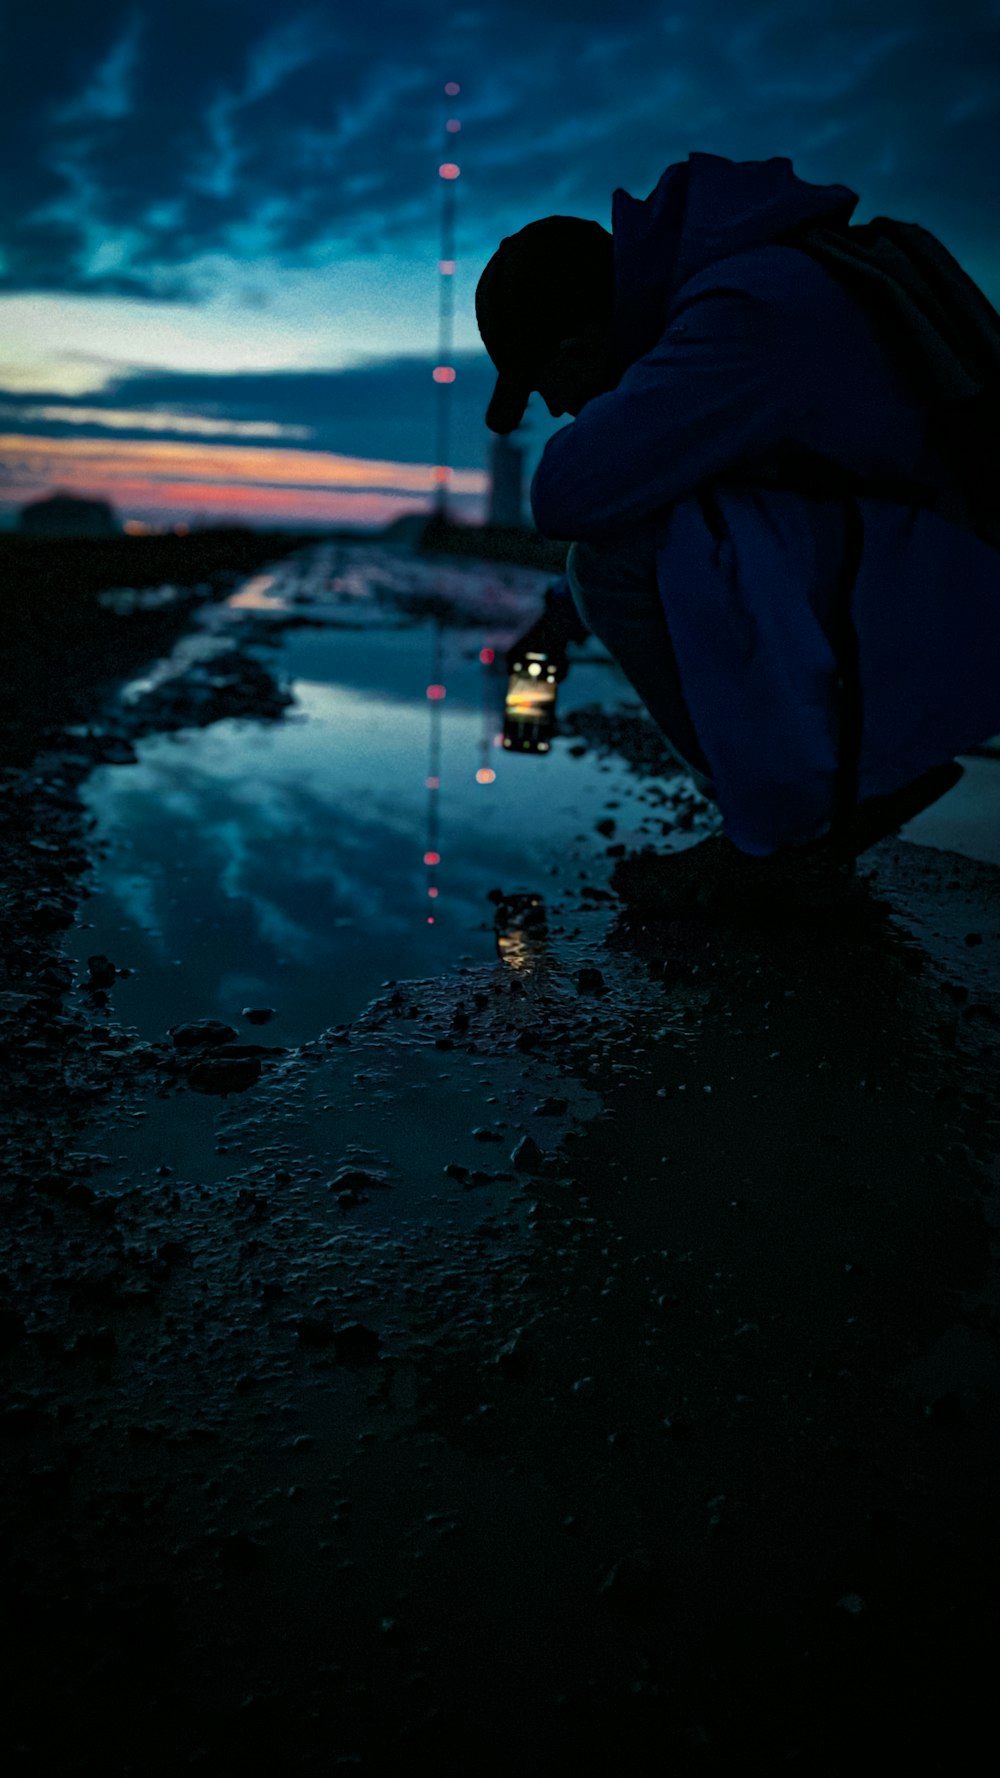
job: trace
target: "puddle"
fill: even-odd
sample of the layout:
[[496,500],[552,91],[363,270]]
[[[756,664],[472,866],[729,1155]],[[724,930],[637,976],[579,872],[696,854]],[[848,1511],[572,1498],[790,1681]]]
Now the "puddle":
[[[140,740],[137,764],[97,766],[84,788],[99,853],[90,894],[69,945],[81,962],[97,951],[134,973],[115,984],[115,1016],[148,1039],[189,1018],[218,1017],[269,1043],[297,1045],[356,1015],[386,982],[434,976],[497,958],[490,889],[554,891],[583,872],[595,883],[610,871],[609,838],[595,834],[595,822],[612,811],[616,844],[661,838],[660,822],[651,816],[663,787],[593,753],[573,757],[574,736],[557,738],[547,758],[511,755],[498,745],[505,677],[479,653],[501,650],[536,612],[547,577],[471,562],[443,569],[357,550],[337,564],[319,549],[244,584],[208,622],[222,628],[251,624],[251,639],[267,644],[267,665],[294,691],[295,703],[279,723],[237,718]],[[628,683],[591,641],[560,688],[560,710],[630,697]],[[255,1033],[241,1018],[246,1007],[273,1007],[274,1018]],[[270,615],[303,615],[303,627],[266,630]],[[149,673],[141,686],[156,684],[177,664],[175,656]],[[182,661],[204,653],[204,635],[182,644]],[[448,617],[419,615],[435,600]]]
[[947,795],[900,830],[902,838],[923,845],[956,852],[973,859],[1000,866],[1000,757],[963,756],[959,761],[966,774]]

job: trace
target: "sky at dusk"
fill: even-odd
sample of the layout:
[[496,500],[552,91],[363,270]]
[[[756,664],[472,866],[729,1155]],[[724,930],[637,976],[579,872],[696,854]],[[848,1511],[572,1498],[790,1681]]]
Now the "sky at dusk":
[[[265,0],[0,0],[0,525],[24,503],[56,488],[111,498],[122,519],[157,524],[236,518],[255,525],[374,526],[430,504],[434,478],[442,160],[457,162],[450,507],[458,518],[482,517],[489,441],[483,417],[495,377],[474,323],[474,285],[501,237],[548,213],[577,214],[609,226],[612,190],[647,196],[665,167],[696,150],[740,160],[787,156],[805,181],[844,184],[860,195],[854,222],[884,213],[931,228],[1000,308],[996,183],[1000,134],[1000,0],[784,0],[772,5],[716,0],[640,3],[575,0],[461,6],[406,0],[346,6]],[[534,396],[523,433],[529,473],[556,421]]]

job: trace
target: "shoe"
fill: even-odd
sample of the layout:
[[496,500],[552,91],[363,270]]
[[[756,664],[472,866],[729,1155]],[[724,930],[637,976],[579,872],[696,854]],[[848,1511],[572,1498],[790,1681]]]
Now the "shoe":
[[866,799],[852,812],[842,839],[835,832],[827,836],[834,854],[855,858],[875,844],[896,831],[950,791],[964,775],[964,769],[955,760],[929,770],[896,791],[884,796]]
[[761,859],[744,853],[723,835],[719,834],[677,853],[661,854],[648,847],[619,861],[612,875],[611,886],[633,914],[663,919],[689,908],[739,916],[767,911],[780,914],[833,912],[857,899],[855,859],[949,792],[963,775],[963,768],[953,762],[929,771],[896,792],[860,803],[842,827],[802,846],[787,847]]
[[853,861],[836,859],[822,841],[759,858],[743,853],[722,834],[666,856],[647,848],[618,862],[610,884],[625,904],[630,916],[661,920],[694,909],[727,916],[756,916],[763,912],[789,914],[795,911],[828,912],[845,900],[854,882]]

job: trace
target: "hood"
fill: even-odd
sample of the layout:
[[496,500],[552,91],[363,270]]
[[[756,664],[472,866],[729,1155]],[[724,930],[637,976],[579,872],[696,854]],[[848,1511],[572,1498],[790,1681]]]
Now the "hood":
[[821,222],[846,227],[859,197],[843,185],[814,186],[796,177],[788,157],[742,162],[694,151],[685,162],[669,165],[647,199],[637,199],[619,188],[612,197],[612,231],[614,244],[616,332],[626,364],[648,352],[662,333],[671,298],[680,287],[709,264],[748,249],[768,244],[795,225]]

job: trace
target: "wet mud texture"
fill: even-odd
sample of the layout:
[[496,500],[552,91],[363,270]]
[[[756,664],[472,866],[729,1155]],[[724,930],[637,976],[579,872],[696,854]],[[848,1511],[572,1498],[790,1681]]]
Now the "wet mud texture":
[[[391,984],[356,1020],[293,1052],[261,1048],[240,1086],[213,1098],[190,1075],[250,1047],[223,1030],[143,1045],[114,1022],[114,977],[100,962],[75,983],[59,949],[85,881],[88,839],[75,789],[88,759],[55,755],[5,774],[6,917],[0,1009],[6,1082],[0,1324],[5,1767],[12,1773],[154,1774],[255,1772],[464,1774],[543,1778],[586,1772],[846,1774],[865,1767],[952,1774],[992,1728],[998,1420],[995,1259],[1000,922],[995,871],[946,854],[888,841],[867,857],[868,909],[845,927],[724,928],[693,919],[630,928],[609,900],[607,936],[584,968],[566,968],[546,934],[579,885],[546,882],[547,922],[499,889],[497,962],[444,981]],[[142,1122],[159,1131],[163,1158],[139,1169],[115,1160]],[[211,1140],[180,1163],[172,1131],[206,1114]]]

